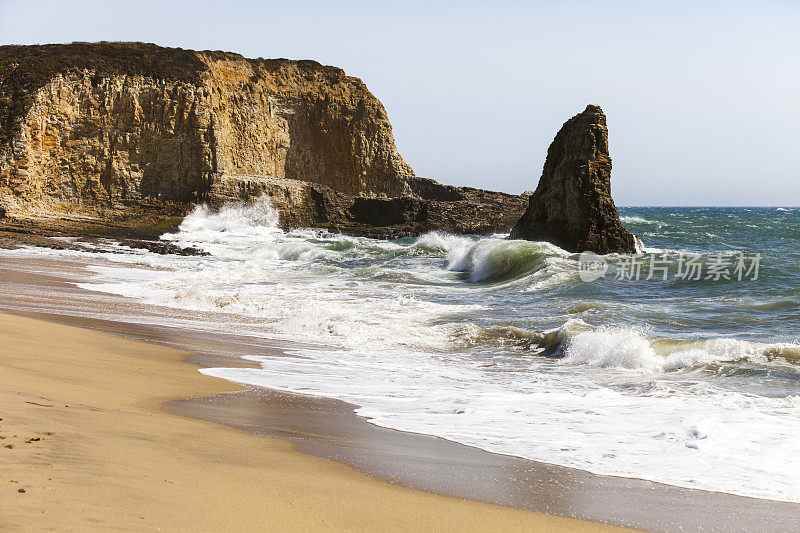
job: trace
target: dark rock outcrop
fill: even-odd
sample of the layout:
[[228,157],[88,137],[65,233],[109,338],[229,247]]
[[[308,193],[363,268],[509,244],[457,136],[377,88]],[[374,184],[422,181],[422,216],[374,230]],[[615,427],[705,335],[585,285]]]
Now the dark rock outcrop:
[[380,238],[395,238],[419,234],[432,230],[441,230],[455,233],[484,234],[508,230],[519,218],[526,208],[526,197],[465,187],[456,187],[441,185],[432,180],[413,177],[407,178],[412,190],[420,186],[422,193],[391,197],[375,196],[352,196],[325,185],[298,180],[257,176],[225,176],[211,187],[210,203],[214,208],[226,202],[246,200],[266,195],[280,214],[281,224],[288,227],[305,226],[327,228],[345,233]]
[[530,240],[547,241],[571,252],[593,251],[600,254],[613,253],[634,253],[636,249],[633,235],[623,227],[611,195],[610,177],[612,165],[608,147],[608,133],[605,116],[600,106],[588,105],[584,111],[568,120],[562,127],[549,147],[541,178],[524,214],[512,230],[511,237]]

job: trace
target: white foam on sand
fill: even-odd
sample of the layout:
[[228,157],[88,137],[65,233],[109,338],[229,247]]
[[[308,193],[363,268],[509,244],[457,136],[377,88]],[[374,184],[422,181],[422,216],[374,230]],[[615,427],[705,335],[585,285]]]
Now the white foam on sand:
[[[340,399],[357,405],[356,413],[377,425],[410,432],[435,435],[486,450],[583,469],[600,474],[636,477],[682,486],[779,500],[800,501],[800,466],[795,449],[800,430],[800,397],[766,398],[695,383],[658,379],[666,366],[679,366],[720,355],[685,352],[668,363],[658,362],[646,340],[632,333],[622,340],[596,337],[616,337],[618,332],[605,331],[595,334],[577,334],[563,361],[535,359],[522,366],[496,357],[492,364],[469,357],[408,350],[362,351],[301,351],[296,358],[252,357],[262,369],[204,369],[202,373],[248,384]],[[603,386],[612,369],[637,370],[634,388]],[[589,343],[605,350],[599,355],[588,355]]]

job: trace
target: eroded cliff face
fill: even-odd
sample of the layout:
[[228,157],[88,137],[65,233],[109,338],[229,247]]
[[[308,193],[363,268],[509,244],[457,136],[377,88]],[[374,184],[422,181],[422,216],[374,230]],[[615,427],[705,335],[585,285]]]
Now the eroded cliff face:
[[524,214],[511,231],[511,237],[539,241],[549,241],[566,250],[574,252],[591,251],[603,254],[614,252],[631,253],[636,251],[634,236],[623,227],[611,195],[611,184],[610,180],[612,164],[608,146],[608,132],[605,115],[599,106],[589,105],[585,110],[565,122],[549,147],[541,178]]
[[[0,46],[0,209],[12,218],[89,217],[105,220],[142,211],[173,214],[184,212],[195,202],[219,203],[264,194],[271,196],[285,224],[348,228],[390,236],[434,229],[461,231],[495,231],[509,228],[524,210],[522,197],[441,185],[434,181],[417,177],[398,152],[385,109],[360,80],[346,75],[341,69],[307,61],[248,59],[232,53],[170,49],[142,43],[78,43],[70,45]],[[387,233],[378,226],[397,226]]]
[[[319,183],[348,194],[397,195],[407,191],[404,177],[414,173],[397,152],[385,109],[360,80],[346,76],[342,70],[308,61],[250,60],[229,53],[196,52],[193,76],[149,77],[126,67],[137,51],[124,45],[98,44],[102,52],[124,54],[123,64],[97,67],[71,64],[69,54],[54,55],[54,74],[27,94],[4,94],[6,98],[28,99],[5,123],[7,142],[0,153],[0,193],[11,210],[22,205],[53,204],[53,200],[78,206],[105,206],[151,198],[181,202],[205,198],[215,182],[224,174],[258,175]],[[35,68],[14,52],[21,47],[0,47],[2,85],[8,89],[20,75],[19,70]]]
[[348,194],[397,195],[406,192],[404,176],[413,176],[413,171],[398,153],[385,109],[359,79],[346,76],[342,70],[308,61],[265,60],[245,61],[201,53],[200,57],[209,67],[206,79],[212,90],[211,114],[217,138],[219,171],[233,174],[260,175],[319,183]]
[[36,208],[40,206],[69,208],[117,206],[151,197],[177,201],[188,200],[206,191],[215,177],[217,153],[211,108],[211,91],[205,87],[179,82],[167,83],[141,77],[112,76],[99,78],[85,72],[59,75],[36,92],[29,110],[19,123],[11,144],[0,163],[0,186],[11,209]]

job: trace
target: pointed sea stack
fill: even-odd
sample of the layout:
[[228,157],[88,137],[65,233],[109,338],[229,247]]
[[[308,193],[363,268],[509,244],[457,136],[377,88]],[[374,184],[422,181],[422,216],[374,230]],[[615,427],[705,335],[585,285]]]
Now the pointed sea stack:
[[588,105],[584,111],[568,120],[562,127],[549,147],[541,178],[524,214],[511,231],[512,238],[551,242],[568,251],[574,252],[591,251],[601,254],[612,253],[634,253],[636,249],[633,235],[623,227],[611,196],[610,177],[612,164],[608,148],[608,133],[605,116],[600,106]]

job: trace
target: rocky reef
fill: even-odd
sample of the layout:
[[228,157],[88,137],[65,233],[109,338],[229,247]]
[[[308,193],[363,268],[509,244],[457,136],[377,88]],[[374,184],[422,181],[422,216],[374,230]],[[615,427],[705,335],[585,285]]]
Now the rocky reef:
[[636,252],[635,237],[622,225],[611,195],[610,175],[612,166],[608,145],[608,132],[605,115],[599,106],[589,105],[585,110],[566,121],[549,147],[541,178],[524,214],[511,231],[512,238],[551,242],[566,250],[574,252],[591,251],[602,254],[615,252],[622,253]]
[[385,108],[358,78],[347,76],[341,69],[309,61],[278,59],[250,59],[228,52],[173,49],[140,43],[75,43],[67,45],[0,46],[0,215],[16,227],[50,218],[67,223],[133,226],[144,217],[147,226],[158,226],[157,218],[179,216],[197,202],[219,203],[264,194],[270,195],[285,225],[329,227],[356,233],[393,236],[437,229],[478,233],[510,229],[526,207],[524,197],[445,185],[416,176],[397,150]]

